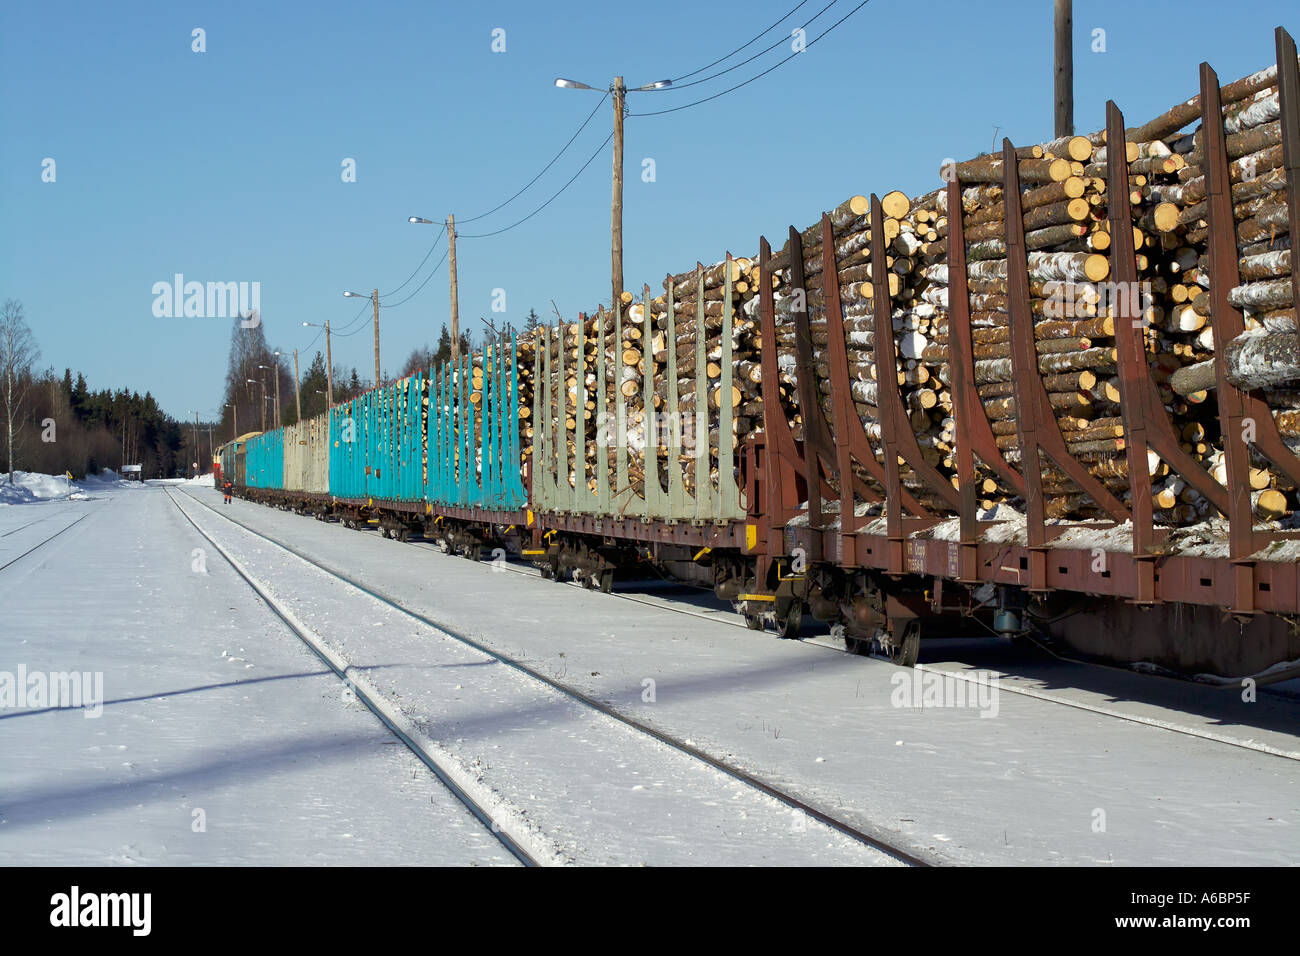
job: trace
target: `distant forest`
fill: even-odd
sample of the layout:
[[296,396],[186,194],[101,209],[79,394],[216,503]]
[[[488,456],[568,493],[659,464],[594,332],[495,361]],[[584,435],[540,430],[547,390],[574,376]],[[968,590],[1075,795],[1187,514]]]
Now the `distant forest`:
[[0,308],[0,444],[0,461],[5,465],[0,480],[5,480],[14,469],[60,475],[66,471],[79,478],[109,468],[116,470],[124,464],[141,464],[144,477],[184,476],[195,455],[195,434],[164,413],[151,394],[122,389],[91,391],[84,375],[66,368],[61,376],[52,368],[37,370],[40,350],[27,322],[22,303],[10,298]]

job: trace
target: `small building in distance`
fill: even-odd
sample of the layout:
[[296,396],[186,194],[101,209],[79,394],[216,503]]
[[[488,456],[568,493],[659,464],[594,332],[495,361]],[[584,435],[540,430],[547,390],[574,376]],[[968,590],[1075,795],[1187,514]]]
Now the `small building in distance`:
[[124,480],[142,481],[142,466],[139,464],[132,464],[128,465],[123,465],[120,470],[121,476]]

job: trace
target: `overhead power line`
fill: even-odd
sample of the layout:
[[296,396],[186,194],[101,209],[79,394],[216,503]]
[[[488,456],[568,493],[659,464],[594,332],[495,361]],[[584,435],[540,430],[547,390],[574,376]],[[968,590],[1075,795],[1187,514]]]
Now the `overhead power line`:
[[409,295],[400,301],[392,304],[381,303],[381,308],[394,308],[404,304],[412,299],[426,286],[433,276],[437,274],[443,264],[447,259],[449,252],[445,251],[443,256],[420,285]]
[[[808,2],[808,0],[801,0],[793,8],[764,30],[739,47],[736,48],[725,55],[698,69],[680,76],[672,78],[671,83],[680,88],[680,81],[696,75],[726,60],[750,46],[779,25],[787,19]],[[664,90],[671,90],[673,87],[665,87]]]
[[460,219],[461,224],[477,221],[490,215],[512,202],[526,191],[542,177],[568,149],[586,127],[609,96],[607,91],[597,103],[592,111],[557,154],[544,166],[538,174],[523,187],[514,194],[496,206],[485,212],[472,217]]
[[446,225],[444,223],[435,239],[423,258],[420,263],[408,278],[400,285],[391,291],[386,293],[382,293],[380,297],[381,299],[395,294],[407,285],[418,273],[423,267],[446,231]]
[[532,212],[508,226],[494,231],[479,234],[457,233],[458,238],[483,238],[497,235],[511,230],[527,221],[547,207],[566,190],[586,169],[611,141],[613,137],[612,131],[572,177],[540,206]]
[[[688,83],[676,84],[675,88],[679,90],[706,83],[748,64],[788,42],[790,38],[780,37],[774,43],[745,59],[713,74]],[[834,5],[839,0],[832,0],[801,26],[805,27],[809,26]]]
[[657,111],[629,114],[629,116],[652,116],[663,115],[691,108],[718,98],[743,87],[765,76],[809,49],[818,41],[828,35],[871,0],[861,0],[860,3],[806,45],[803,50],[793,52],[761,72],[733,86],[704,98],[679,106]]
[[[361,308],[354,318],[342,326],[342,331],[344,332],[359,321],[359,320],[367,311],[371,309],[372,305],[367,296],[367,302]],[[331,328],[331,334],[336,336],[342,334],[340,330]]]

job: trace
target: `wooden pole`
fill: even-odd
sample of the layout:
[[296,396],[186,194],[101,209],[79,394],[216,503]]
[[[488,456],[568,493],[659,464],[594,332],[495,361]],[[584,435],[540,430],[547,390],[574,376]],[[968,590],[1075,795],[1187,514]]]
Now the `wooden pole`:
[[325,329],[327,344],[327,408],[332,408],[333,403],[332,396],[332,362],[331,339],[330,325],[328,320],[325,321]]
[[298,350],[295,348],[294,353],[295,401],[297,421],[301,422],[300,386],[298,356]]
[[623,289],[623,189],[624,147],[624,114],[626,89],[623,76],[615,76],[613,87],[614,125],[612,206],[611,223],[612,234],[611,245],[612,258],[611,269],[612,290],[611,309],[618,302]]
[[1072,15],[1072,0],[1055,0],[1055,136],[1059,138],[1072,136],[1074,132],[1073,113]]
[[281,419],[281,411],[279,381],[279,354],[278,351],[275,355],[276,364],[274,368],[275,373],[275,400],[276,404],[275,415],[276,428],[280,428],[282,424]]
[[375,372],[374,385],[377,389],[381,384],[380,352],[379,335],[379,294],[377,288],[372,291],[374,334],[374,352]]
[[454,214],[448,214],[447,227],[449,247],[450,316],[451,354],[453,368],[458,368],[459,350],[458,293],[458,282],[456,248],[456,236]]

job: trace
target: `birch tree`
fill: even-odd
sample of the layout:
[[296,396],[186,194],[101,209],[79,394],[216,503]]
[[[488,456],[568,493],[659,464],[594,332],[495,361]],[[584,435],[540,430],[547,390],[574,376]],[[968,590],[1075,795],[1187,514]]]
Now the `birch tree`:
[[0,395],[3,399],[6,430],[8,480],[12,486],[15,467],[14,448],[15,440],[22,427],[22,408],[31,379],[31,367],[40,354],[26,321],[21,301],[8,298],[0,308]]

